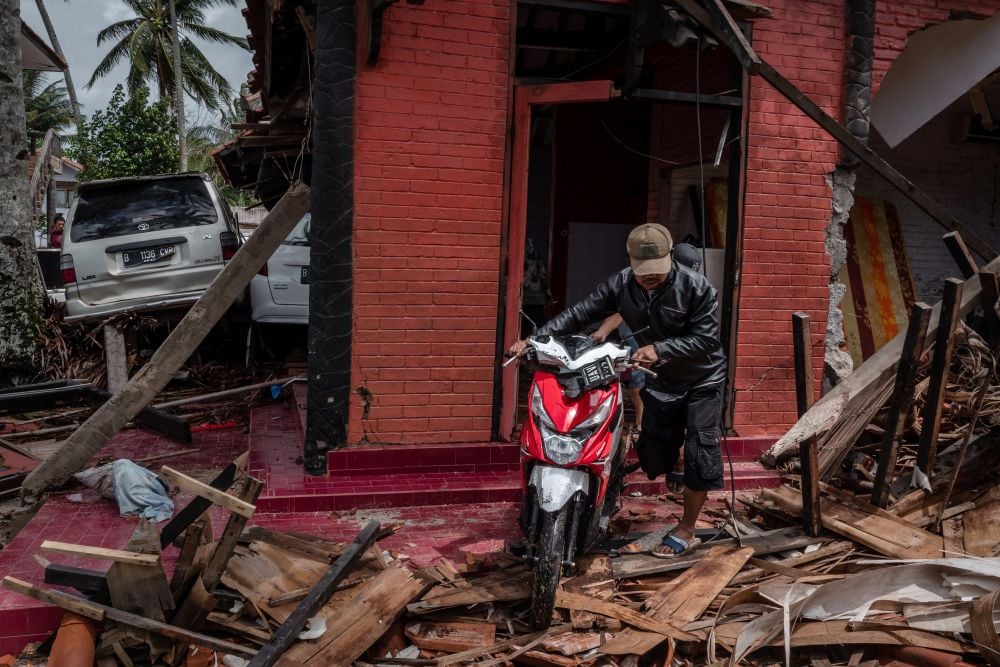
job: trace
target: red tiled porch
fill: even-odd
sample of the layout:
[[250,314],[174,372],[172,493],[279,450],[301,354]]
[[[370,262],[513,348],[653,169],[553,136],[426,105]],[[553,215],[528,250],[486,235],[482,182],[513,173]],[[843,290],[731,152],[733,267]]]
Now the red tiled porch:
[[[386,548],[404,553],[420,566],[444,557],[463,564],[466,553],[486,553],[502,549],[505,542],[521,537],[516,523],[519,488],[516,445],[501,443],[400,447],[371,447],[336,451],[329,454],[329,475],[318,478],[304,476],[300,460],[303,425],[304,387],[296,387],[295,398],[252,410],[249,431],[238,428],[196,433],[192,447],[200,451],[150,463],[153,468],[165,463],[199,479],[207,479],[238,455],[250,449],[250,473],[266,482],[251,523],[278,530],[299,531],[338,541],[351,541],[367,519],[374,518],[386,524],[403,524],[402,530],[380,543]],[[115,504],[85,491],[84,502],[70,502],[67,493],[54,493],[20,533],[0,553],[0,576],[10,575],[40,584],[44,570],[32,559],[45,539],[113,548],[124,546],[136,522],[119,516]],[[44,638],[58,623],[62,611],[0,588],[0,654],[19,652],[26,643]],[[119,433],[101,453],[102,460],[124,457],[136,459],[183,449],[181,445],[137,429]],[[732,439],[729,444],[735,462],[737,489],[778,484],[778,476],[750,461],[770,442]],[[629,492],[644,495],[625,499],[625,509],[654,510],[658,521],[636,527],[648,531],[674,521],[680,507],[654,499],[662,490],[662,482],[649,483],[641,475],[631,481]],[[102,562],[58,555],[53,560],[78,567],[103,568]],[[178,550],[169,546],[164,553],[165,568],[172,571]],[[217,533],[226,520],[224,512],[212,510]],[[721,509],[723,492],[709,502]],[[183,495],[174,500],[179,508],[191,499]]]

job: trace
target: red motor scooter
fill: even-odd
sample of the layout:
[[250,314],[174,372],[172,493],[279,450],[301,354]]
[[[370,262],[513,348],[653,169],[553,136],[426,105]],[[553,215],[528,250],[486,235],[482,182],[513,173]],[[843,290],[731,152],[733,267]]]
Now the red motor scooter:
[[534,571],[530,621],[535,628],[547,628],[551,622],[557,588],[562,574],[575,566],[575,556],[593,547],[605,535],[624,483],[625,453],[622,438],[624,415],[620,375],[628,370],[656,374],[630,363],[630,348],[609,342],[599,343],[587,336],[531,336],[523,356],[538,363],[530,391],[530,416],[522,429],[520,454],[523,496],[519,522],[526,537],[525,561]]

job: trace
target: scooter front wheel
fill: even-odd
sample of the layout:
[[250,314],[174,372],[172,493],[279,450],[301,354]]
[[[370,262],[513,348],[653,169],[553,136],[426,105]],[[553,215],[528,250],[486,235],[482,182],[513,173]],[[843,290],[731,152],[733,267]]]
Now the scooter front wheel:
[[568,504],[556,512],[541,511],[541,523],[538,535],[537,556],[533,585],[530,617],[529,621],[534,628],[540,630],[548,628],[551,623],[555,600],[562,572],[563,561],[565,557],[566,537],[569,509]]

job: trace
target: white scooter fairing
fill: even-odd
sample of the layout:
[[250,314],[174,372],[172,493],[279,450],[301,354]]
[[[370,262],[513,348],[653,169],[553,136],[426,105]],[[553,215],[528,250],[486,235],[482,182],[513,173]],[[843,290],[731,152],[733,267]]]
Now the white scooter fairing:
[[538,504],[541,509],[546,512],[554,512],[560,510],[576,493],[581,491],[587,495],[590,490],[590,479],[587,473],[581,470],[562,468],[538,464],[532,470],[529,482],[529,487],[534,487]]

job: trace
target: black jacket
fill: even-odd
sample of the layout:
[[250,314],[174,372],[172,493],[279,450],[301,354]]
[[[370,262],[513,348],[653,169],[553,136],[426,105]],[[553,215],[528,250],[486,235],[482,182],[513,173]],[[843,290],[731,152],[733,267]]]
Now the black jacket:
[[721,345],[717,293],[705,277],[675,263],[665,282],[651,294],[634,280],[631,268],[626,268],[598,286],[587,298],[564,311],[538,330],[537,335],[560,335],[579,332],[589,325],[600,321],[618,312],[635,335],[639,347],[654,344],[661,362],[654,366],[658,378],[646,380],[649,386],[672,392],[680,392],[724,380],[726,376],[726,357]]

